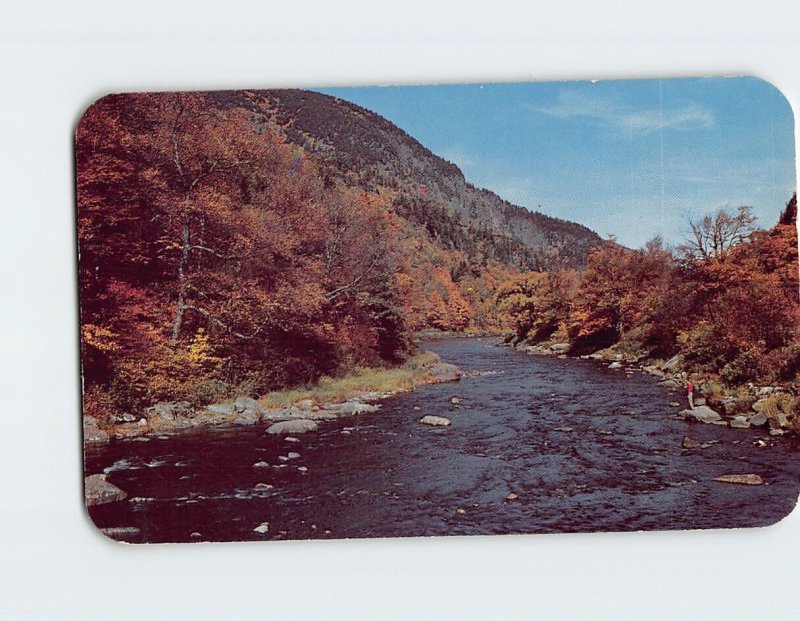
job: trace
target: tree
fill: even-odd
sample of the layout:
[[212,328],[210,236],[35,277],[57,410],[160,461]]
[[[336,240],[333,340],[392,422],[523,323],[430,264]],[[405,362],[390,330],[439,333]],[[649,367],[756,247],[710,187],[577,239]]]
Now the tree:
[[682,249],[687,258],[698,260],[723,260],[732,247],[749,239],[754,230],[754,225],[756,218],[752,213],[752,208],[748,206],[740,206],[734,213],[725,208],[721,208],[713,215],[707,215],[698,221],[689,220],[690,232]]

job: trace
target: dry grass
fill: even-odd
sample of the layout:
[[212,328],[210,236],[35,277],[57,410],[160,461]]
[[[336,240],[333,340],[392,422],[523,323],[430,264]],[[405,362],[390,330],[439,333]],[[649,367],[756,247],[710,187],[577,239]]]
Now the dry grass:
[[424,368],[439,361],[439,357],[431,352],[423,351],[409,359],[401,366],[393,368],[358,368],[341,377],[323,377],[316,383],[268,393],[258,400],[267,408],[285,407],[308,398],[318,405],[342,402],[366,392],[389,393],[413,389],[418,384],[425,383],[429,378]]

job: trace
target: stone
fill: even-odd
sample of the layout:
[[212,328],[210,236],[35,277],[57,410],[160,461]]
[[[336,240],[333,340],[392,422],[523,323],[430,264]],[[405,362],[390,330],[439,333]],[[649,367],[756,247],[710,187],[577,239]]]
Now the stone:
[[136,527],[109,527],[100,529],[103,534],[117,541],[127,541],[136,538],[141,534],[141,530]]
[[261,403],[254,399],[246,396],[238,396],[233,404],[234,409],[238,412],[254,414],[259,416],[267,411],[265,407]]
[[332,410],[341,414],[352,415],[354,414],[369,413],[377,411],[382,406],[378,405],[374,405],[353,401],[348,401],[348,402],[326,406],[326,409]]
[[695,439],[688,436],[684,436],[681,444],[682,448],[687,449],[703,448],[704,447],[703,443]]
[[147,426],[147,421],[145,418],[141,418],[138,422],[138,426],[142,427]]
[[254,487],[254,489],[259,490],[270,490],[274,488],[274,486],[270,484],[264,483],[257,483]]
[[738,428],[745,429],[750,428],[751,424],[746,417],[741,415],[737,415],[732,418],[729,423],[731,428]]
[[299,439],[292,436],[288,436],[284,438],[284,441],[292,443],[299,443],[300,441]]
[[146,409],[145,414],[147,418],[151,418],[158,417],[164,420],[173,420],[181,416],[191,416],[192,412],[191,404],[187,401],[182,401],[173,403],[161,402],[156,404]]
[[751,426],[763,426],[768,423],[768,419],[765,413],[763,411],[755,414],[751,416],[747,419]]
[[436,363],[429,366],[426,370],[434,379],[434,383],[442,383],[459,381],[464,373],[455,365],[447,363]]
[[418,420],[420,423],[433,426],[448,426],[451,424],[451,420],[447,418],[439,416],[427,415]]
[[295,403],[295,406],[299,409],[305,411],[310,411],[314,406],[314,402],[310,399],[304,399]]
[[698,398],[694,398],[694,405],[697,406],[703,406],[707,405],[707,402],[705,398],[701,397],[696,397]]
[[107,432],[99,428],[99,421],[92,417],[86,415],[83,419],[83,434],[85,443],[104,443],[109,441],[109,436]]
[[253,531],[258,533],[260,534],[264,534],[268,533],[269,529],[269,525],[270,526],[268,522],[263,522],[253,529]]
[[249,415],[251,416],[244,416],[238,417],[234,419],[233,424],[238,425],[243,425],[247,426],[249,425],[253,425],[257,423],[259,419],[257,416]]
[[518,494],[511,492],[506,496],[506,500],[513,501],[518,499]]
[[724,422],[719,414],[707,406],[703,405],[691,409],[687,409],[679,411],[679,416],[680,416],[686,419],[690,419],[705,423],[711,423]]
[[555,343],[550,346],[550,348],[553,352],[560,353],[566,353],[569,349],[569,343]]
[[679,366],[681,360],[681,356],[679,354],[674,356],[664,363],[661,368],[665,371],[671,371],[675,369]]
[[309,469],[305,466],[301,466],[297,467],[297,470],[301,472],[307,472],[308,470]]
[[300,457],[300,454],[296,452],[288,452],[287,454],[287,458],[290,459],[296,459]]
[[457,404],[461,403],[461,399],[457,397],[453,396],[450,400],[452,404]]
[[456,511],[457,514],[462,515],[466,514],[466,510],[462,508],[457,508]]
[[756,474],[731,474],[727,475],[724,475],[714,478],[714,481],[733,484],[754,485],[762,485],[765,483],[762,477]]
[[648,365],[643,367],[642,370],[644,372],[655,377],[664,378],[666,374],[662,371],[657,368],[658,367]]
[[270,466],[270,464],[264,461],[260,461],[253,464],[254,469],[255,468],[265,468]]
[[618,369],[622,367],[623,366],[621,362],[619,361],[615,361],[608,365],[609,370],[610,369]]
[[300,434],[317,430],[317,424],[315,421],[307,419],[299,419],[295,420],[289,420],[276,423],[267,428],[266,433],[274,435],[287,434]]
[[774,392],[775,388],[770,386],[767,386],[759,388],[756,391],[756,396],[762,397],[765,396],[769,395]]
[[226,404],[211,404],[206,406],[205,409],[208,412],[218,415],[231,415],[236,413],[236,409],[232,403]]
[[769,434],[772,436],[782,436],[786,434],[786,432],[784,429],[774,428],[769,430]]
[[670,403],[669,401],[669,406],[674,407],[680,407],[681,404],[680,403],[675,401],[671,401]]
[[106,474],[94,474],[85,478],[85,500],[87,506],[92,506],[111,503],[123,500],[127,497],[127,493],[106,480]]

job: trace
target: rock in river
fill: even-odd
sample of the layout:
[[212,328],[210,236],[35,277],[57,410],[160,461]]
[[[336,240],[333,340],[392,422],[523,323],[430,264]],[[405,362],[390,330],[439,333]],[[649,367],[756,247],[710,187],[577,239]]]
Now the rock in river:
[[284,434],[300,434],[311,431],[315,431],[317,428],[317,424],[315,421],[307,419],[299,419],[295,420],[289,420],[276,423],[267,428],[266,433],[277,435]]
[[449,426],[451,423],[450,419],[443,417],[431,415],[427,415],[418,420],[420,423],[433,426]]
[[460,380],[463,373],[458,367],[452,364],[444,363],[436,363],[427,368],[427,370],[435,379],[435,383],[453,382]]
[[255,533],[256,532],[260,534],[264,534],[268,533],[269,529],[269,524],[268,522],[264,522],[259,525],[253,529]]
[[99,422],[94,417],[85,416],[83,420],[84,442],[87,443],[104,443],[109,441],[109,437],[107,432],[99,428]]
[[756,474],[732,474],[728,475],[724,475],[714,478],[714,481],[733,484],[756,485],[762,485],[765,483],[762,477]]
[[102,528],[101,532],[110,538],[119,541],[126,541],[137,537],[141,534],[141,530],[136,527],[111,527],[107,528]]
[[107,482],[105,474],[94,474],[85,478],[85,498],[87,506],[105,504],[122,500],[127,497],[127,493],[111,483]]
[[679,412],[679,416],[686,419],[690,419],[705,423],[714,423],[722,420],[721,415],[707,406],[703,405],[690,409],[686,409]]

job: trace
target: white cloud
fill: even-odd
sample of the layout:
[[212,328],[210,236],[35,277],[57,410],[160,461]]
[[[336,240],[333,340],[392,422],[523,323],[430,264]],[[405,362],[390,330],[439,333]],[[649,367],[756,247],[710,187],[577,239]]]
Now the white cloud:
[[677,108],[668,108],[633,109],[628,106],[618,104],[607,98],[590,97],[580,91],[561,91],[556,103],[549,106],[525,106],[530,110],[553,117],[561,119],[583,118],[593,121],[604,127],[634,133],[649,133],[663,129],[686,130],[707,128],[715,125],[715,117],[712,109],[693,103]]

